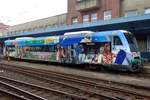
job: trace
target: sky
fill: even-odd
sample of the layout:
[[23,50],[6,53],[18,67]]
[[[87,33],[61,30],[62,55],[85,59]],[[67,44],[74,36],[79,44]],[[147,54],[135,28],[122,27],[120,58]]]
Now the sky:
[[66,13],[67,11],[67,0],[0,0],[0,23],[5,23],[3,24],[11,25],[11,26],[23,23],[31,21],[48,17],[53,16],[60,14]]

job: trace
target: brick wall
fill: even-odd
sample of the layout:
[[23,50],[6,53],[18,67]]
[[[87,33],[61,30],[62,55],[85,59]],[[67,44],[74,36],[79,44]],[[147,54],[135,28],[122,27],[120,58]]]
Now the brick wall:
[[144,9],[146,8],[150,8],[150,0],[122,0],[121,5],[121,9],[122,7],[121,12],[121,16],[124,16],[124,14],[126,11],[137,10],[138,11],[138,15],[143,15],[144,13]]
[[74,17],[78,17],[79,24],[80,23],[82,23],[82,16],[85,15],[89,14],[89,15],[93,13],[97,13],[98,15],[98,19],[103,19],[104,13],[104,11],[108,10],[112,10],[112,18],[115,18],[120,17],[120,0],[100,0],[99,5],[98,3],[99,7],[91,9],[88,9],[84,11],[77,11],[76,8],[76,0],[68,0],[68,9],[67,22],[68,24],[72,24],[72,18]]

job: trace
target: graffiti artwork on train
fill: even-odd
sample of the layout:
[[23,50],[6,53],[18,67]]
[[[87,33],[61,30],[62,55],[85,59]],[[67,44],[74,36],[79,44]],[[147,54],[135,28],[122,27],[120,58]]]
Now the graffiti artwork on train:
[[140,53],[138,49],[137,43],[134,36],[130,32],[121,30],[117,30],[115,31],[95,32],[90,32],[86,31],[76,32],[65,33],[64,35],[59,36],[39,37],[35,38],[29,37],[25,37],[19,38],[12,40],[6,40],[5,42],[4,55],[22,59],[42,60],[47,61],[63,63],[82,64],[93,64],[114,65],[123,65],[123,69],[131,70],[135,71],[138,70],[141,63],[141,58]]

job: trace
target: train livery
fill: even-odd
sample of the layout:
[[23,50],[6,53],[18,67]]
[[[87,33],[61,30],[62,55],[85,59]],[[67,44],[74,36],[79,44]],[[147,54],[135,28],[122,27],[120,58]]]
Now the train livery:
[[88,64],[100,66],[100,65],[107,66],[117,69],[121,70],[130,71],[134,72],[139,70],[141,67],[141,58],[137,43],[135,38],[132,33],[122,30],[115,30],[114,31],[94,32],[88,31],[72,32],[63,34],[65,35],[57,36],[37,37],[38,38],[30,37],[25,37],[17,38],[13,40],[6,40],[5,43],[4,51],[4,55],[8,57],[12,57],[21,59],[36,60],[55,62],[61,63],[72,64]]

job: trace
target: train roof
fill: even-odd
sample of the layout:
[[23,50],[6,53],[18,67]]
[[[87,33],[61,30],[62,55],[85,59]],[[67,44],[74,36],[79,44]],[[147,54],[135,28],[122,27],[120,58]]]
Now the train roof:
[[19,38],[14,39],[16,40],[24,40],[35,39],[32,37],[21,37]]
[[95,32],[91,31],[79,31],[77,32],[68,32],[63,34],[66,35],[70,35],[83,34],[90,34]]
[[130,34],[132,33],[125,30],[113,30],[111,31],[107,31],[95,32],[98,33],[101,35],[115,35],[124,33],[129,34]]
[[14,40],[8,40],[4,41],[5,45],[9,46],[13,45]]
[[64,35],[60,36],[54,36],[40,37],[36,38],[30,37],[25,37],[17,38],[14,40],[7,40],[5,41],[5,45],[11,45],[15,44],[13,42],[17,43],[18,45],[23,46],[27,45],[28,46],[45,45],[55,45],[59,43],[59,44],[63,46],[70,45],[77,43],[90,42],[110,42],[110,40],[108,36],[109,35],[113,35],[125,33],[129,33],[128,31],[122,30],[114,30],[112,31],[107,31],[97,32],[87,31],[71,32],[65,33]]

